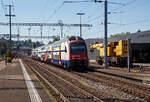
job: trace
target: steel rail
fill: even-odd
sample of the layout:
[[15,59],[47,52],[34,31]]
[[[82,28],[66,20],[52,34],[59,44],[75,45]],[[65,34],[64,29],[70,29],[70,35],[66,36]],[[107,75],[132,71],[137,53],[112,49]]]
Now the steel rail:
[[[131,94],[137,96],[141,98],[150,99],[150,95],[145,93],[143,93],[145,90],[142,92],[138,91],[133,89],[134,88],[129,87],[131,88],[127,87],[125,87],[118,83],[114,83],[114,82],[113,80],[113,84],[111,80],[113,79],[109,78],[111,79],[107,78],[107,80],[99,79],[104,77],[100,76],[102,77],[97,77],[95,76],[96,77],[93,76],[92,78],[91,74],[85,75],[79,73],[75,73],[78,75],[82,77],[85,77],[87,79],[102,83],[105,85],[117,88],[123,91]],[[121,80],[120,83],[122,82]],[[128,85],[127,83],[126,85]]]
[[64,79],[57,75],[52,72],[51,73],[48,69],[42,68],[44,67],[40,64],[38,65],[44,70],[56,77],[61,80],[70,85],[76,89],[81,93],[82,93],[86,96],[90,97],[93,101],[98,102],[105,102],[103,101],[97,97],[86,91],[76,86],[70,82]]
[[30,65],[29,64],[28,62],[28,64],[26,63],[24,64],[28,65],[28,67],[30,67],[32,71],[38,75],[47,85],[55,91],[57,95],[59,95],[60,98],[65,102],[70,102],[63,94],[56,89],[53,85],[49,83],[47,79],[46,79],[38,72]]

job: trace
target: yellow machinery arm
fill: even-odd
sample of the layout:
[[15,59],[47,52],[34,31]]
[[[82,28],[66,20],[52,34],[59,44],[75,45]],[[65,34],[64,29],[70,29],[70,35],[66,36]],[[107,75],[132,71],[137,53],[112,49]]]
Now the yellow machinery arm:
[[[107,47],[108,51],[107,52],[108,56],[112,56],[110,57],[117,56],[124,56],[128,55],[128,40],[119,40],[121,41],[109,42],[108,43]],[[100,51],[100,56],[104,56],[104,44],[102,43],[98,44],[91,44],[89,45],[91,49],[96,49]]]

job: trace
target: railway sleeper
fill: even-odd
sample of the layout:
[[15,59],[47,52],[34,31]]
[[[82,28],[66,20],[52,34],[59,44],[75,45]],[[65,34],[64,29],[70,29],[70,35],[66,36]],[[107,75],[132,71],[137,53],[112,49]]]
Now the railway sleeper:
[[53,89],[60,98],[65,102],[71,102],[66,98],[53,86],[43,77],[34,69],[32,69],[34,68],[30,66],[32,65],[28,65],[28,67],[30,67],[33,72],[37,74],[36,75],[40,77],[40,79],[41,79],[47,84],[48,84],[49,87]]

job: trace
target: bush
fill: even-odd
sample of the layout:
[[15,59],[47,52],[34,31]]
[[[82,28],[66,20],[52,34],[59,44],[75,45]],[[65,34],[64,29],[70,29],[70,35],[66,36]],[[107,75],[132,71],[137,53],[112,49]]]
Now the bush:
[[6,54],[6,58],[8,62],[12,62],[13,56],[10,50],[8,50]]
[[12,61],[12,58],[11,57],[7,57],[8,64],[9,63],[13,62]]

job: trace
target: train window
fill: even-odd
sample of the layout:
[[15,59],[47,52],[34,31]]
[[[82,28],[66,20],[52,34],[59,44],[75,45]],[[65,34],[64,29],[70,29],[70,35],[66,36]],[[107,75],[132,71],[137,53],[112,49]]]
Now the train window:
[[67,54],[67,49],[65,45],[65,51]]
[[70,46],[71,50],[70,48],[71,52],[72,53],[87,53],[87,51],[85,43],[72,43]]

